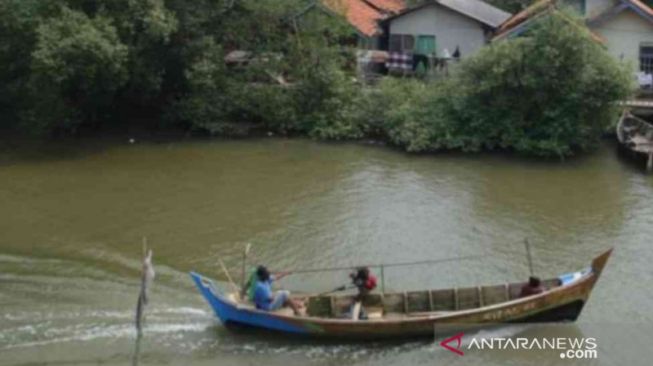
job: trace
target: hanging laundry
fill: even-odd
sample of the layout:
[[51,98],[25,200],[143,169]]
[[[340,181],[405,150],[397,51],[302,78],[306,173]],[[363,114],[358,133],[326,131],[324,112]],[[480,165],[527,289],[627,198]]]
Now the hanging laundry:
[[637,77],[638,83],[641,88],[648,88],[653,86],[653,75],[651,74],[647,74],[644,72],[639,72],[638,74],[637,72]]
[[389,71],[413,71],[413,57],[412,53],[389,52],[388,59],[386,65]]

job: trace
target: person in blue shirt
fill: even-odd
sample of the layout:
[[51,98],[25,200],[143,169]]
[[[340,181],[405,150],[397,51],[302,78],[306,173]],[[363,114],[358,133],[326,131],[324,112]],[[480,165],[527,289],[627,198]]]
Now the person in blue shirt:
[[301,315],[301,309],[303,308],[303,304],[299,301],[291,299],[289,291],[284,290],[273,292],[272,289],[272,282],[275,280],[279,280],[289,274],[289,272],[282,272],[275,275],[270,274],[266,267],[261,265],[256,269],[256,282],[253,293],[253,301],[258,309],[269,311],[273,311],[281,308],[284,306],[290,306],[296,315]]

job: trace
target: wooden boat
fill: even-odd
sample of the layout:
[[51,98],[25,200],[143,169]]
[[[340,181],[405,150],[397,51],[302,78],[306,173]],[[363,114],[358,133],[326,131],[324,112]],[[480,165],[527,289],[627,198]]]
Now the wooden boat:
[[250,303],[238,301],[238,291],[228,292],[221,290],[215,282],[199,274],[190,272],[193,280],[220,320],[226,324],[237,324],[302,335],[335,337],[361,340],[394,337],[432,336],[436,334],[494,325],[501,323],[574,321],[579,316],[611,253],[610,249],[594,259],[588,268],[541,281],[547,289],[544,293],[520,298],[521,289],[527,282],[506,283],[497,285],[434,290],[371,294],[362,303],[368,315],[368,320],[354,320],[347,314],[354,300],[354,295],[327,296],[323,295],[310,296],[307,300],[307,314],[295,317],[289,309],[273,312],[258,310]]
[[634,153],[641,156],[647,160],[647,171],[653,171],[653,125],[645,120],[634,115],[629,110],[625,110],[620,119],[617,125],[616,132],[619,143],[626,149]]

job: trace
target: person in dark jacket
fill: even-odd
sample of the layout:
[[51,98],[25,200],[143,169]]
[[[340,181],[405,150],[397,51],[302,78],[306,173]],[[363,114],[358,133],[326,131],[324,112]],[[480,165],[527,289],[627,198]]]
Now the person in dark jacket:
[[541,280],[537,277],[531,275],[527,284],[523,286],[521,290],[520,297],[526,297],[535,295],[543,293],[545,290],[544,286],[541,284]]
[[361,267],[354,272],[349,275],[352,280],[352,282],[358,290],[358,298],[360,299],[376,288],[377,284],[377,280],[375,276],[370,272],[369,268],[365,267]]

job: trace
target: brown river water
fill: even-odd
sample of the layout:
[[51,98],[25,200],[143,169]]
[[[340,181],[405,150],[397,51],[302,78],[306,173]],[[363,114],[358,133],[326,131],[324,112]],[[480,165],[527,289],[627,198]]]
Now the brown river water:
[[[201,141],[133,144],[97,141],[40,144],[0,148],[0,365],[124,365],[137,361],[142,365],[408,365],[437,364],[482,365],[650,365],[653,354],[649,341],[653,335],[653,177],[617,155],[615,146],[607,143],[594,154],[564,162],[533,161],[500,155],[408,155],[384,147],[271,138],[241,141]],[[463,349],[471,337],[595,337],[599,356],[591,360],[562,360],[556,350],[465,350],[464,357],[448,352],[432,339],[355,344],[300,339],[222,327],[193,286],[187,273],[192,270],[223,279],[217,260],[222,259],[239,279],[243,246],[251,242],[253,259],[277,269],[288,269],[412,261],[475,255],[480,258],[425,266],[386,269],[386,290],[406,290],[499,283],[529,276],[523,239],[532,243],[535,273],[548,277],[585,267],[593,256],[612,246],[616,250],[577,323],[561,326],[512,325],[465,335]],[[155,278],[142,341],[135,359],[133,315],[139,287],[139,260],[143,235],[154,250]],[[346,272],[293,275],[279,282],[284,289],[322,292],[346,283]]]

